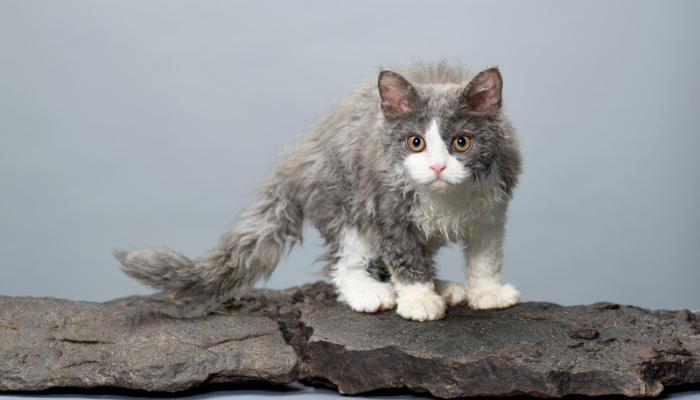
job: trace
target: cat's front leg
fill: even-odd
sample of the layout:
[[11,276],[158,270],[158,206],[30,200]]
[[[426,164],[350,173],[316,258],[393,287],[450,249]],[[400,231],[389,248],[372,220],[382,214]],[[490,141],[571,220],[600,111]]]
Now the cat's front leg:
[[505,219],[505,206],[489,219],[487,223],[479,224],[476,229],[472,230],[472,235],[465,240],[465,252],[467,275],[467,297],[469,305],[475,309],[491,309],[506,308],[516,304],[520,301],[520,294],[512,284],[501,285],[501,268],[503,261],[503,242]]
[[445,298],[437,294],[434,282],[431,261],[424,248],[420,243],[415,243],[405,238],[401,240],[387,240],[384,245],[383,257],[389,269],[396,294],[397,314],[406,319],[420,321],[429,321],[442,319],[445,315],[446,305]]
[[521,294],[513,285],[509,284],[502,285],[496,282],[490,282],[467,288],[468,297],[468,304],[474,309],[498,309],[507,308],[519,303]]
[[436,293],[435,287],[432,281],[422,283],[409,283],[411,284],[393,283],[397,293],[397,314],[406,319],[418,321],[430,321],[442,319],[445,316],[446,304],[445,298]]

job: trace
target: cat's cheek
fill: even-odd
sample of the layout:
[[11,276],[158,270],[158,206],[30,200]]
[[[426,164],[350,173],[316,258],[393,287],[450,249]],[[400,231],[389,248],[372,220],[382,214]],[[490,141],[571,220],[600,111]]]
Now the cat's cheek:
[[430,169],[427,155],[424,153],[410,154],[403,162],[403,169],[411,180],[420,185],[426,185],[432,183],[436,177],[434,171]]
[[405,175],[405,169],[399,164],[395,164],[393,170],[394,168],[394,172],[397,176],[402,177]]
[[455,158],[451,158],[448,162],[447,167],[442,175],[443,180],[453,185],[459,184],[463,182],[472,175],[472,171],[467,167],[466,167]]

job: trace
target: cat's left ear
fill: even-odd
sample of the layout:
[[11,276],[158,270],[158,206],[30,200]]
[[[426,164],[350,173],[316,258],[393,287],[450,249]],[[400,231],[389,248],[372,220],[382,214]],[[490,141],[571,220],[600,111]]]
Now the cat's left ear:
[[379,75],[378,80],[378,87],[381,100],[381,109],[386,117],[395,117],[409,111],[413,110],[418,97],[416,90],[404,77],[397,73],[389,70],[382,70]]
[[481,72],[475,76],[462,92],[460,99],[461,104],[470,112],[487,117],[494,115],[501,108],[502,100],[502,92],[503,84],[502,77],[497,67],[492,67]]

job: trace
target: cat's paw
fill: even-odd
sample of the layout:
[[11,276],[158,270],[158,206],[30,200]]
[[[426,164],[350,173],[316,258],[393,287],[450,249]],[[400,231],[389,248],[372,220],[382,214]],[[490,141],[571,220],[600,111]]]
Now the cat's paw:
[[397,313],[402,317],[406,319],[418,321],[430,321],[442,319],[445,316],[446,304],[445,298],[436,293],[432,283],[430,284],[397,285],[398,298],[397,296]]
[[435,287],[436,292],[446,300],[447,305],[452,306],[458,306],[463,305],[467,303],[467,294],[465,286],[454,282],[435,279],[434,281]]
[[478,286],[474,288],[469,288],[467,294],[469,305],[474,309],[495,309],[506,308],[517,304],[520,300],[520,294],[513,285],[508,284],[504,285],[494,284],[490,285]]
[[349,305],[352,310],[358,312],[374,313],[383,310],[393,309],[396,305],[396,298],[395,293],[391,284],[374,281],[375,282],[363,282],[362,286],[355,287],[350,290],[345,290],[341,292],[338,300],[344,302]]

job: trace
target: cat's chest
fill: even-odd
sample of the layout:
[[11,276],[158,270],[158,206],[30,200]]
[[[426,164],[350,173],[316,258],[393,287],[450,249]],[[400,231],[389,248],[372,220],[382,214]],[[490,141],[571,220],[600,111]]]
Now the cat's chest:
[[426,236],[430,240],[457,242],[472,234],[477,221],[487,216],[497,203],[496,198],[490,193],[483,192],[455,191],[451,193],[416,193],[411,209],[410,218]]

